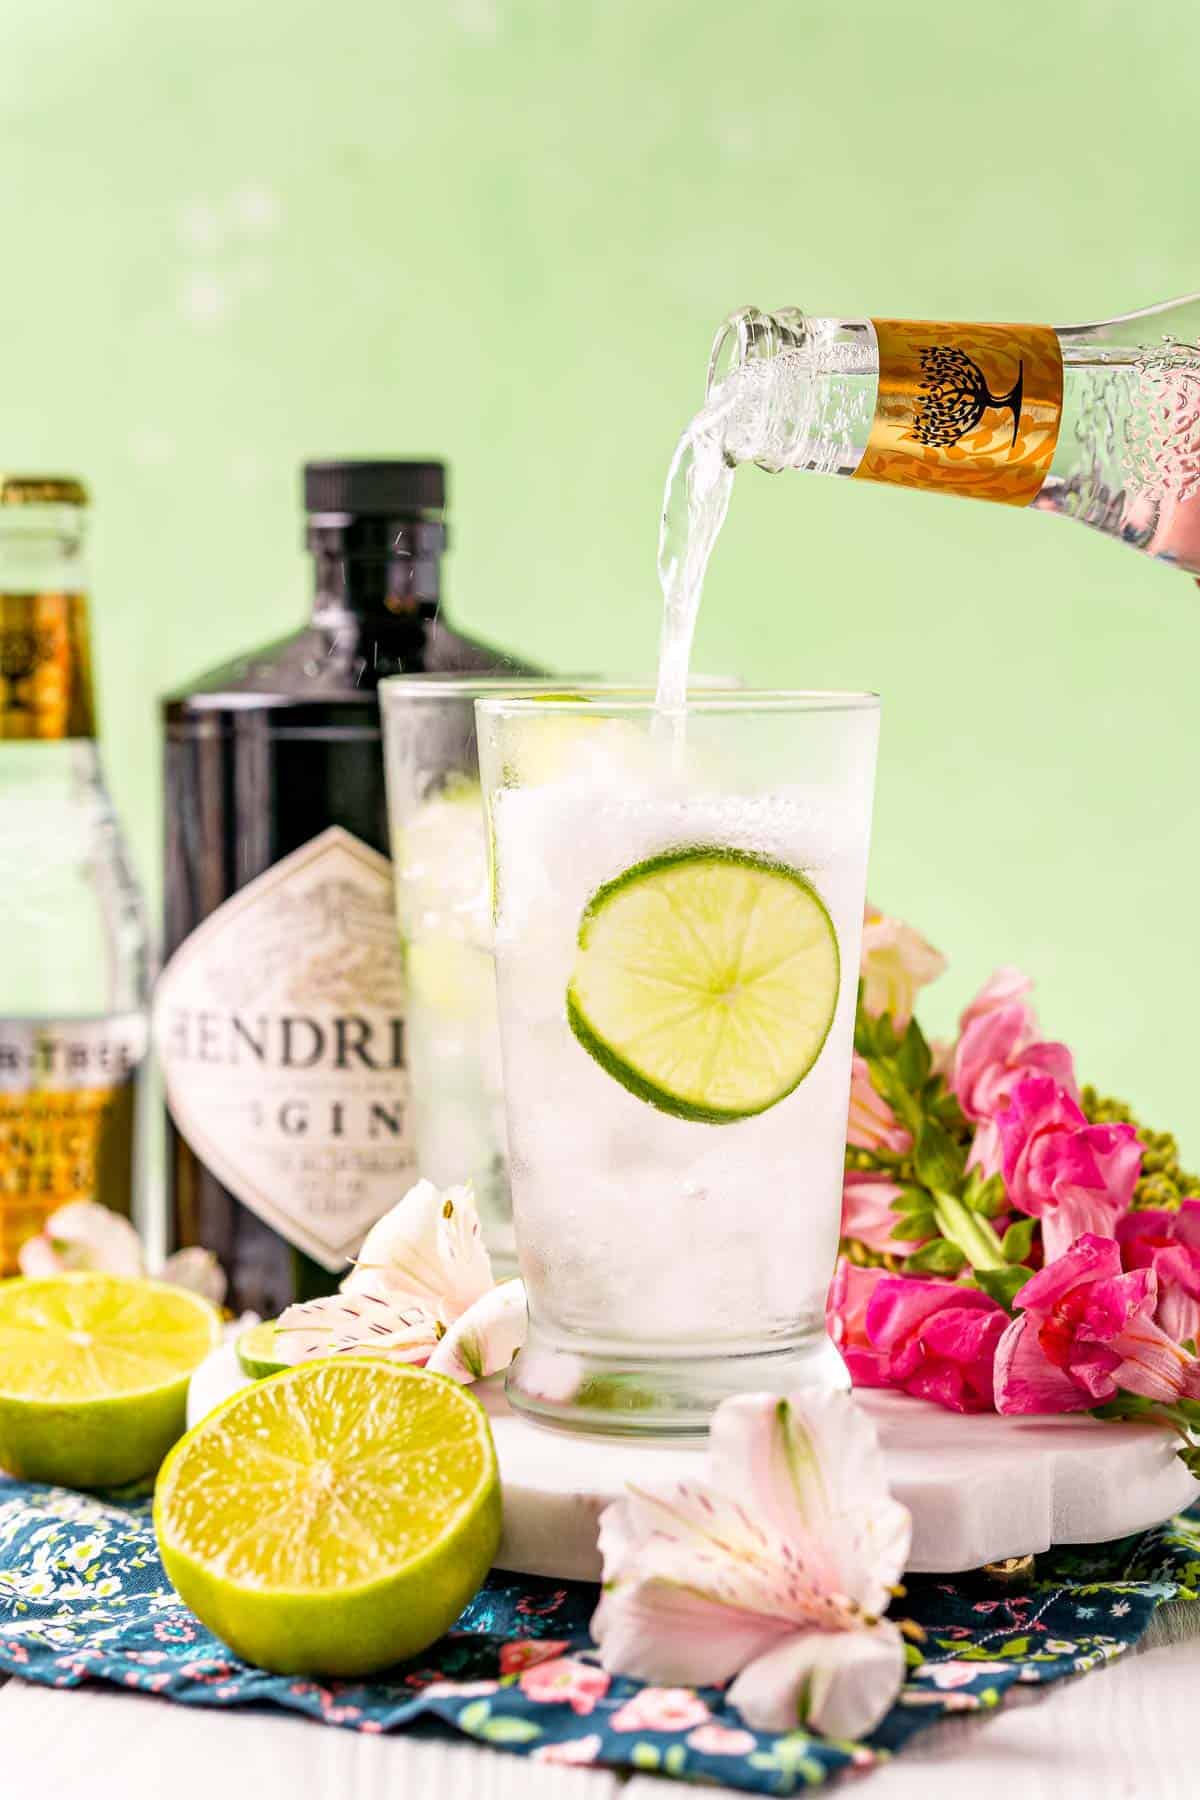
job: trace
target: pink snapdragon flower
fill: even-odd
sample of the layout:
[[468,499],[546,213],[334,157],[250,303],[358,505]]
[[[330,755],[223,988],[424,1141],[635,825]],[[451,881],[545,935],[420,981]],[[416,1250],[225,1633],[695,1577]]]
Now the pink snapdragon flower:
[[884,1268],[860,1268],[843,1255],[838,1259],[826,1301],[826,1328],[843,1359],[854,1387],[880,1387],[888,1385],[884,1373],[884,1357],[871,1343],[866,1334],[866,1313],[877,1286],[887,1276]]
[[876,1153],[904,1156],[911,1152],[913,1141],[911,1133],[900,1121],[889,1103],[876,1089],[870,1078],[869,1066],[863,1057],[855,1053],[853,1057],[847,1134],[847,1142],[854,1147]]
[[1031,978],[1022,971],[1011,965],[1005,965],[996,969],[976,995],[959,1016],[959,1033],[965,1031],[973,1022],[994,1012],[1020,1006],[1026,1018],[1030,1042],[1038,1036],[1037,1018],[1029,999],[1033,986]]
[[976,1121],[993,1119],[1007,1106],[1018,1083],[1028,1074],[1048,1074],[1077,1104],[1078,1092],[1072,1054],[1065,1044],[1038,1040],[1036,1020],[1024,1002],[994,1007],[968,1018],[956,1045],[950,1083],[966,1118]]
[[865,1313],[865,1332],[870,1347],[881,1356],[882,1382],[960,1413],[993,1410],[993,1363],[1008,1318],[1003,1308],[983,1292],[942,1280],[887,1275],[875,1285]]
[[1185,1200],[1176,1212],[1154,1209],[1130,1213],[1118,1222],[1116,1236],[1125,1269],[1151,1268],[1156,1274],[1158,1298],[1155,1320],[1175,1342],[1200,1341],[1200,1200]]
[[897,1239],[892,1234],[895,1227],[900,1224],[900,1215],[893,1209],[904,1190],[885,1175],[868,1172],[848,1171],[844,1177],[841,1224],[841,1236],[861,1242],[877,1253],[906,1256],[918,1250],[925,1239]]
[[995,1393],[997,1410],[1005,1414],[1059,1413],[1086,1410],[1109,1401],[1122,1391],[1161,1401],[1200,1397],[1200,1364],[1156,1323],[1157,1276],[1150,1266],[1122,1274],[1120,1250],[1114,1239],[1085,1233],[1061,1256],[1028,1281],[1015,1298],[1021,1314],[1005,1329],[995,1356]]
[[842,1257],[837,1265],[827,1300],[826,1325],[844,1360],[855,1387],[896,1387],[959,1412],[987,1412],[993,1408],[993,1359],[1008,1318],[1002,1308],[985,1293],[944,1280],[892,1275],[879,1268],[858,1268]]
[[1002,1151],[1002,1170],[1009,1200],[1019,1210],[1040,1219],[1046,1263],[1054,1262],[1085,1232],[1111,1238],[1119,1219],[1128,1211],[1141,1168],[1142,1149],[1133,1126],[1125,1124],[1089,1124],[1074,1097],[1049,1074],[1025,1075],[1013,1088],[1008,1106],[995,1115]]
[[897,1032],[904,1033],[911,1018],[917,991],[940,976],[947,966],[946,958],[911,927],[898,920],[890,918],[868,905],[863,929],[860,968],[864,1010],[872,1019],[888,1013]]

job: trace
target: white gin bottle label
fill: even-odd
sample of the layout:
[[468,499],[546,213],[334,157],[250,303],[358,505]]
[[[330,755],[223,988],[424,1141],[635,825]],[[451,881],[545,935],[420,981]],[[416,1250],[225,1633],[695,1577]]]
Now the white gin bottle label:
[[368,1227],[401,1195],[415,1174],[409,1129],[403,979],[388,860],[340,827],[331,827],[277,863],[215,910],[182,944],[160,978],[153,1030],[171,1116],[191,1147],[228,1190],[285,1238],[334,1273],[356,1252]]

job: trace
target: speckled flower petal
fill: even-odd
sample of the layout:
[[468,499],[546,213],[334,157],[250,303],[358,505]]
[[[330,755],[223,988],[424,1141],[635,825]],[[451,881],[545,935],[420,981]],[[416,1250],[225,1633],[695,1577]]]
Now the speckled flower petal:
[[280,1362],[294,1363],[344,1352],[386,1354],[402,1361],[424,1363],[439,1340],[440,1325],[433,1311],[419,1305],[396,1306],[390,1296],[362,1288],[354,1293],[345,1292],[288,1307],[276,1323],[275,1346]]

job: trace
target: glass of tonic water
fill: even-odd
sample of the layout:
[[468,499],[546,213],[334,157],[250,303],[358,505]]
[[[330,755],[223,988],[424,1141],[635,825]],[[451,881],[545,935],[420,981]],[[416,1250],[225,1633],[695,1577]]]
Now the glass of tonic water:
[[507,1380],[513,1404],[544,1419],[594,1431],[699,1432],[722,1397],[743,1390],[785,1391],[798,1383],[846,1386],[845,1370],[824,1329],[824,1299],[835,1262],[879,713],[874,695],[741,691],[691,693],[684,709],[661,713],[650,694],[483,697],[477,705],[479,754],[491,839],[490,873],[509,1155],[519,1263],[529,1299],[530,1335]]

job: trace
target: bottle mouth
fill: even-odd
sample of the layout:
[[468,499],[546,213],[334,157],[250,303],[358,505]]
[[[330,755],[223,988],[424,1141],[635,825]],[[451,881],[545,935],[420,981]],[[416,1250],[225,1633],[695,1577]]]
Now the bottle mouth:
[[723,323],[715,336],[710,354],[706,384],[706,399],[734,371],[749,362],[773,358],[783,350],[800,348],[810,334],[806,317],[799,308],[789,307],[768,314],[751,305],[733,312]]

